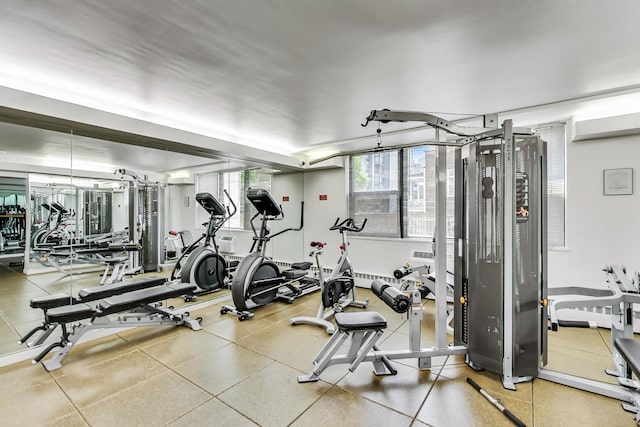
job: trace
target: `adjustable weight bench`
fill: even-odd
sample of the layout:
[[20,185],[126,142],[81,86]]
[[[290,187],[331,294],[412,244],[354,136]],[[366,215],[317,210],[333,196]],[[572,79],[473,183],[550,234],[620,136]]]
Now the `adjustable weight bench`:
[[38,331],[44,331],[35,341],[27,344],[29,347],[42,344],[51,334],[59,324],[48,322],[46,316],[49,309],[62,306],[91,302],[121,294],[162,285],[165,281],[164,277],[157,276],[153,276],[101,286],[86,288],[79,291],[77,297],[72,297],[65,293],[59,293],[31,299],[30,303],[30,307],[43,310],[45,318],[43,324],[34,328],[21,338],[19,343],[23,344]]
[[[61,325],[62,333],[61,340],[50,345],[34,358],[33,363],[38,363],[52,350],[59,347],[58,351],[49,359],[41,363],[49,371],[60,368],[62,360],[88,331],[97,329],[114,328],[123,328],[141,326],[186,326],[196,331],[202,329],[200,325],[201,318],[194,319],[190,318],[188,313],[179,313],[170,308],[164,308],[159,303],[167,299],[178,297],[192,293],[197,287],[188,283],[162,286],[130,292],[105,299],[98,302],[95,307],[85,303],[80,303],[52,308],[47,311],[44,322]],[[67,325],[82,320],[90,320],[87,324],[77,324],[69,331]],[[111,318],[108,316],[116,314],[118,318]]]

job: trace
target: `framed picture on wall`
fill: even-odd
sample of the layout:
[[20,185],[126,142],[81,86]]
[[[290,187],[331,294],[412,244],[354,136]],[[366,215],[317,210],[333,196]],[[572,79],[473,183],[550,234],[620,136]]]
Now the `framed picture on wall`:
[[633,195],[633,168],[619,168],[617,169],[607,169],[603,170],[603,191],[604,195]]

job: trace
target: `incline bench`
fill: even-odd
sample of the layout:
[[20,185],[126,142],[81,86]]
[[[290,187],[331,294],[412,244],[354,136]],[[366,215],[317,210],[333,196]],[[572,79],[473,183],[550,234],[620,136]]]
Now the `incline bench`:
[[[51,358],[43,362],[43,366],[49,371],[60,368],[62,360],[71,349],[77,344],[84,334],[94,329],[134,327],[139,326],[186,326],[194,330],[201,330],[200,319],[191,319],[188,313],[179,313],[169,308],[162,308],[159,303],[165,300],[192,293],[197,287],[188,283],[166,285],[124,293],[98,301],[95,306],[84,303],[80,303],[51,308],[45,312],[45,323],[61,325],[62,335],[60,341],[50,345],[34,358],[33,363],[38,363],[54,348],[61,347]],[[67,324],[89,319],[87,324],[77,324],[69,331]],[[108,318],[113,314],[118,314],[117,318]]]
[[60,293],[33,298],[30,302],[30,307],[43,310],[45,319],[42,325],[34,328],[21,338],[19,342],[21,344],[25,343],[28,339],[38,331],[42,329],[43,333],[36,340],[28,344],[29,347],[42,344],[56,328],[59,324],[48,322],[46,316],[48,310],[57,307],[68,305],[84,303],[95,301],[129,292],[161,285],[165,282],[165,278],[158,276],[153,276],[101,286],[86,288],[79,291],[77,297],[72,297],[65,293]]

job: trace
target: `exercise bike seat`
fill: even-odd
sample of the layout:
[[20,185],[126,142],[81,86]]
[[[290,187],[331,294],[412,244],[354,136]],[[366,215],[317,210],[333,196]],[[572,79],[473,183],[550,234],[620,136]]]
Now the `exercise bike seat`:
[[311,262],[300,262],[296,263],[292,263],[290,268],[293,270],[308,270],[311,268],[312,264]]

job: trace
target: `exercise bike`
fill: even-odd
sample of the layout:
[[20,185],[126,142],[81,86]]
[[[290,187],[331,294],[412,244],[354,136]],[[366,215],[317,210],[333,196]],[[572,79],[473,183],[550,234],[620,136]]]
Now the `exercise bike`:
[[[320,289],[319,283],[315,280],[306,276],[312,264],[309,262],[293,263],[290,269],[281,271],[273,260],[266,255],[267,243],[273,238],[289,231],[300,231],[303,227],[303,202],[302,202],[300,226],[296,228],[287,228],[271,235],[267,223],[270,221],[283,219],[284,215],[282,209],[265,189],[251,189],[247,189],[247,197],[257,211],[250,221],[254,236],[249,255],[242,259],[235,272],[231,287],[232,298],[235,307],[225,306],[221,309],[221,314],[231,313],[237,315],[241,321],[255,316],[249,309],[265,306],[277,299],[290,303],[302,296]],[[259,234],[254,225],[254,220],[261,215],[261,224]]]
[[328,334],[334,334],[335,326],[327,320],[337,312],[342,312],[346,307],[351,306],[366,308],[369,300],[361,301],[356,300],[353,269],[348,254],[348,243],[347,232],[359,232],[364,229],[367,219],[365,219],[359,228],[351,217],[341,222],[339,217],[330,229],[330,231],[338,230],[342,235],[341,255],[330,276],[325,280],[323,276],[323,268],[319,260],[319,256],[323,251],[325,244],[321,242],[311,242],[311,246],[315,248],[309,256],[315,256],[321,287],[321,300],[316,317],[301,316],[290,319],[291,325],[302,324],[309,324],[324,327]]
[[[225,189],[224,192],[233,207],[233,211],[223,205],[213,196],[209,193],[197,193],[195,199],[210,215],[205,233],[185,250],[178,259],[171,274],[171,280],[195,284],[197,288],[192,295],[184,296],[185,301],[190,301],[200,295],[217,291],[228,285],[230,275],[238,265],[238,261],[227,262],[219,253],[215,237],[218,231],[237,211],[236,206]],[[197,245],[204,239],[204,243],[201,247]]]

